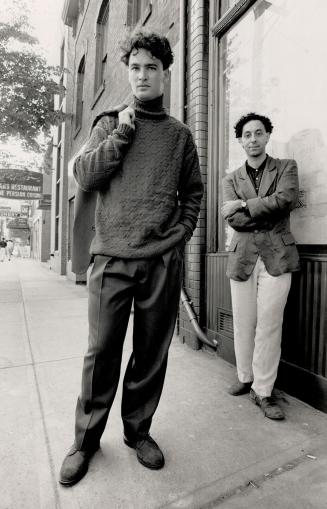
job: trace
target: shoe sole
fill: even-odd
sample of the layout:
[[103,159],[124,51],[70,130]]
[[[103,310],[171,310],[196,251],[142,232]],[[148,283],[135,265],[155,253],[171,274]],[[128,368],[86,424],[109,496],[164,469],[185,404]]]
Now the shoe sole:
[[250,387],[249,389],[241,390],[243,391],[233,392],[227,391],[229,395],[234,396],[239,396],[244,395],[250,393]]
[[232,396],[238,396],[250,393],[252,385],[253,382],[246,383],[246,386],[241,389],[236,391],[237,390],[233,391],[231,390],[233,386],[230,387],[227,391],[228,394]]
[[59,484],[65,487],[69,487],[74,485],[76,484],[87,474],[88,470],[89,464],[91,460],[100,447],[100,445],[96,448],[95,448],[90,457],[88,461],[87,467],[86,467],[85,471],[82,471],[80,475],[76,478],[73,480],[69,481],[65,481],[61,479],[58,479]]
[[70,487],[76,484],[85,476],[88,471],[88,469],[86,469],[86,471],[81,475],[77,478],[71,481],[66,481],[59,479],[60,486],[61,485],[65,487]]
[[266,417],[272,420],[285,420],[285,416],[281,416],[277,417],[268,416],[264,410],[263,412],[265,417]]
[[[147,463],[145,462],[137,455],[137,459],[141,465],[152,470],[159,470],[163,468],[165,464],[165,461],[163,461],[163,464],[159,466],[155,466]],[[126,445],[130,448],[135,450],[135,448],[134,444],[124,437],[123,440],[125,444]]]
[[276,417],[268,416],[265,411],[257,400],[256,398],[251,395],[250,394],[250,398],[252,402],[260,408],[264,415],[264,417],[265,417],[271,420],[285,420],[285,416],[283,415],[279,417]]
[[163,464],[159,466],[154,466],[146,463],[141,459],[137,456],[137,459],[141,465],[145,467],[152,470],[159,470],[163,468],[165,463],[163,461]]

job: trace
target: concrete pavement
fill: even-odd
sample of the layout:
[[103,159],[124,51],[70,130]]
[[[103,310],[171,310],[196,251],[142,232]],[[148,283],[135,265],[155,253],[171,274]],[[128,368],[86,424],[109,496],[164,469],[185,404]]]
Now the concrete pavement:
[[[73,488],[63,488],[56,482],[62,460],[73,440],[74,410],[80,386],[81,366],[87,338],[87,290],[50,271],[46,265],[27,259],[15,259],[0,264],[0,509],[160,509],[202,509],[218,507],[224,509],[327,509],[327,415],[285,394],[280,393],[281,403],[287,414],[286,422],[274,422],[264,418],[260,410],[245,396],[236,398],[228,395],[226,389],[234,379],[234,367],[209,352],[191,350],[175,337],[171,349],[166,381],[162,397],[151,431],[165,453],[166,465],[162,471],[148,471],[137,462],[134,451],[123,445],[120,415],[120,388],[117,395],[99,450],[92,460],[87,476]],[[132,322],[130,324],[124,350],[123,369],[127,362],[131,348]]]

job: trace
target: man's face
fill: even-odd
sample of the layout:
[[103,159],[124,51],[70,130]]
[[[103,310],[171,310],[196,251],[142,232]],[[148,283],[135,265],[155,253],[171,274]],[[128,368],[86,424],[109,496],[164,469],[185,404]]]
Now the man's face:
[[243,125],[242,136],[239,140],[239,142],[242,146],[249,157],[258,157],[265,153],[265,148],[268,142],[270,137],[270,133],[267,133],[264,126],[262,122],[258,120],[252,120]]
[[163,70],[163,65],[161,61],[155,57],[148,51],[144,49],[140,49],[136,50],[133,50],[129,57],[128,74],[129,82],[131,86],[133,94],[140,100],[147,101],[157,98],[163,94],[165,82],[168,76],[168,70]]

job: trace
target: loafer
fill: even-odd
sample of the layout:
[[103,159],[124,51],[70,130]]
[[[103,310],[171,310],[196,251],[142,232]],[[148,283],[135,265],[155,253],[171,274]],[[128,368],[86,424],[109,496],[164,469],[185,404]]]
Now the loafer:
[[164,456],[158,445],[152,438],[150,434],[135,441],[130,440],[124,435],[124,443],[129,447],[135,449],[137,456],[138,461],[144,466],[150,469],[157,470],[162,468],[165,463]]
[[61,467],[59,477],[59,483],[64,486],[71,486],[77,483],[84,477],[88,470],[89,461],[99,447],[88,451],[76,449],[75,445],[73,445],[66,456]]
[[277,403],[275,398],[273,396],[267,397],[261,397],[256,394],[251,388],[250,397],[253,402],[260,407],[266,417],[270,419],[277,420],[281,420],[285,419],[285,414]]
[[238,381],[236,383],[231,386],[228,390],[228,392],[230,395],[237,396],[249,393],[251,389],[252,383],[253,382],[247,382],[245,383]]

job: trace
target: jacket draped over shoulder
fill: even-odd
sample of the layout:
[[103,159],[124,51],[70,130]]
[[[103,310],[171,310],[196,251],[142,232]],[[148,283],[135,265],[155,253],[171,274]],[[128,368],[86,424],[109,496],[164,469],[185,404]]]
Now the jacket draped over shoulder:
[[[92,256],[90,253],[90,247],[95,234],[95,213],[98,193],[95,191],[86,191],[77,183],[74,205],[74,219],[73,230],[72,253],[72,271],[77,274],[82,274],[86,272],[92,260]],[[118,124],[118,112],[127,105],[119,105],[111,110],[100,113],[94,120],[92,124],[90,137],[86,145],[82,148],[81,152],[86,154],[90,152],[106,139],[108,133],[100,126],[99,121],[105,117],[109,116],[114,118],[112,129],[116,128]]]

